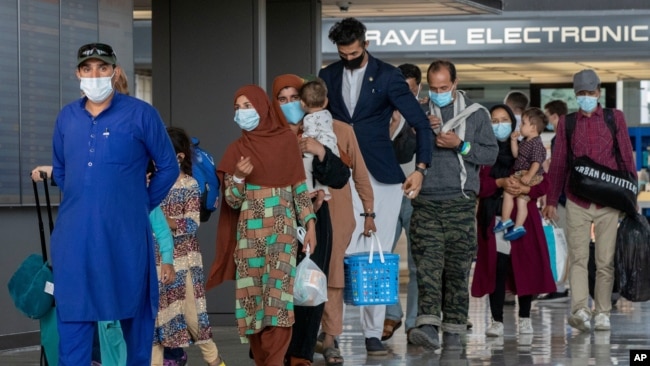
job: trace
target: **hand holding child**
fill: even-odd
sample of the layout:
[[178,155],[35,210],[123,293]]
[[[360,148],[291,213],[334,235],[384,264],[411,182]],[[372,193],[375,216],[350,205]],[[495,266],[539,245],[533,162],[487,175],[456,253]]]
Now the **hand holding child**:
[[526,175],[522,175],[520,179],[521,182],[526,185],[530,185],[530,182],[532,178],[533,177],[528,174],[524,174]]

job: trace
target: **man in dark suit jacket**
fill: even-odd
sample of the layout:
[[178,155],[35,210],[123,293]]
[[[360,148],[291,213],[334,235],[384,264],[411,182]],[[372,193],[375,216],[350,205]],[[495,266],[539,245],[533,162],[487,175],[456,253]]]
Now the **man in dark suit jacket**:
[[[329,109],[334,119],[346,122],[353,126],[364,160],[369,171],[375,199],[376,222],[378,230],[377,235],[388,251],[394,238],[397,219],[400,209],[402,192],[412,199],[418,196],[432,156],[432,133],[429,121],[411,92],[404,77],[398,69],[371,56],[367,51],[368,42],[365,38],[365,25],[353,18],[345,18],[330,29],[329,38],[336,44],[341,60],[321,70],[319,75],[328,86]],[[389,125],[392,113],[396,108],[416,131],[417,144],[416,159],[416,170],[406,178],[396,158],[389,133]],[[387,352],[380,340],[383,330],[385,306],[364,306],[362,322],[368,355],[383,355]],[[365,213],[358,200],[354,200],[355,216],[367,217],[375,215],[368,207]],[[353,234],[352,241],[348,252],[363,251],[365,248],[355,248],[358,235]],[[356,234],[363,230],[363,221],[358,220]]]

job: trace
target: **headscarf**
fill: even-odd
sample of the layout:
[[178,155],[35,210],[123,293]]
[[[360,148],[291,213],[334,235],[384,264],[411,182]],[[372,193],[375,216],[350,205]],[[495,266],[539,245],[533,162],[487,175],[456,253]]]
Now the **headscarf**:
[[[288,87],[293,87],[299,92],[306,80],[294,74],[284,74],[276,77],[273,82],[272,91],[272,107],[284,123],[288,124],[284,115],[277,97],[282,90]],[[344,149],[339,146],[339,155],[344,164],[350,167],[352,162],[350,157],[346,154]]]
[[277,99],[278,94],[284,89],[288,87],[294,87],[299,93],[305,81],[304,79],[294,74],[284,74],[276,77],[273,82],[272,90],[271,103],[274,110],[284,124],[289,125],[282,111],[278,100]]
[[[488,227],[495,215],[500,212],[502,201],[503,188],[499,188],[492,196],[480,199],[477,215],[477,222],[479,227],[483,229],[482,236],[487,238],[487,230],[493,229]],[[492,178],[496,179],[510,176],[512,173],[512,169],[515,159],[511,151],[510,138],[505,141],[497,141],[499,150],[496,162],[493,164],[489,174]],[[490,113],[497,109],[504,109],[507,113],[510,119],[513,132],[516,126],[516,118],[510,107],[504,104],[498,104],[489,109]]]
[[[306,177],[297,140],[294,134],[271,107],[267,96],[263,89],[255,85],[246,85],[235,92],[234,101],[243,94],[247,97],[259,115],[261,120],[257,128],[251,131],[242,130],[242,136],[229,145],[217,168],[217,173],[221,182],[222,198],[225,197],[225,186],[224,182],[225,174],[234,175],[236,165],[241,157],[250,157],[254,168],[250,175],[246,177],[246,182],[265,187],[285,187],[304,181]],[[228,279],[235,279],[235,264],[233,258],[236,245],[236,230],[240,211],[232,209],[228,204],[221,202],[216,248],[216,258],[212,265],[206,287],[211,288]]]
[[250,157],[254,168],[250,175],[245,178],[247,182],[265,187],[285,187],[305,180],[305,174],[297,141],[292,132],[271,107],[267,96],[263,89],[255,85],[248,85],[239,89],[235,94],[234,100],[243,95],[247,97],[261,118],[258,127],[251,131],[242,130],[242,136],[229,146],[217,168],[218,172],[234,174],[236,163],[243,157]]

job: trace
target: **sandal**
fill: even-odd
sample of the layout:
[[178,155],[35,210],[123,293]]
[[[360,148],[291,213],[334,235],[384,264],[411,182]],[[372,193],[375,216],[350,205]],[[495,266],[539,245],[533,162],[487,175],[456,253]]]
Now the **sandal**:
[[301,358],[291,356],[289,359],[289,362],[286,364],[289,366],[310,366],[313,364],[309,360]]
[[344,362],[344,361],[343,357],[342,357],[339,349],[330,347],[331,348],[326,348],[323,353],[323,354],[325,361],[326,366],[342,366]]
[[[323,347],[323,342],[325,337],[325,333],[321,332],[317,338],[317,341],[314,350],[315,353],[318,353],[323,354],[325,349]],[[334,348],[339,348],[337,339],[335,337],[334,340]]]
[[217,359],[211,363],[208,364],[208,366],[214,365],[215,366],[226,366],[225,362],[221,356],[220,354],[218,358],[219,359]]
[[381,339],[383,341],[385,341],[389,339],[393,336],[395,331],[401,327],[403,321],[399,320],[386,319],[385,318],[383,331]]

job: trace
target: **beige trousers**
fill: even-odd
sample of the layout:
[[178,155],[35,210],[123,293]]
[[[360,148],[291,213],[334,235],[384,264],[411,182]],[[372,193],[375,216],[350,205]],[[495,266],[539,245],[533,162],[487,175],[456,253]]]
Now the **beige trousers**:
[[[185,299],[183,303],[183,311],[188,330],[193,339],[197,339],[199,327],[198,324],[198,316],[196,308],[193,286],[190,274],[186,274],[185,293]],[[196,345],[201,351],[204,361],[209,364],[215,361],[219,356],[218,348],[212,339],[208,341]],[[164,346],[157,344],[152,347],[152,366],[163,366]]]
[[611,308],[611,297],[614,279],[614,261],[616,236],[620,211],[607,207],[597,209],[595,204],[591,204],[588,209],[583,208],[567,199],[566,210],[566,233],[568,245],[569,263],[569,278],[571,290],[571,313],[584,309],[591,313],[588,303],[589,294],[588,281],[588,274],[589,244],[591,236],[591,225],[594,224],[595,236],[595,251],[596,279],[594,292],[595,314],[604,313],[609,315]]

